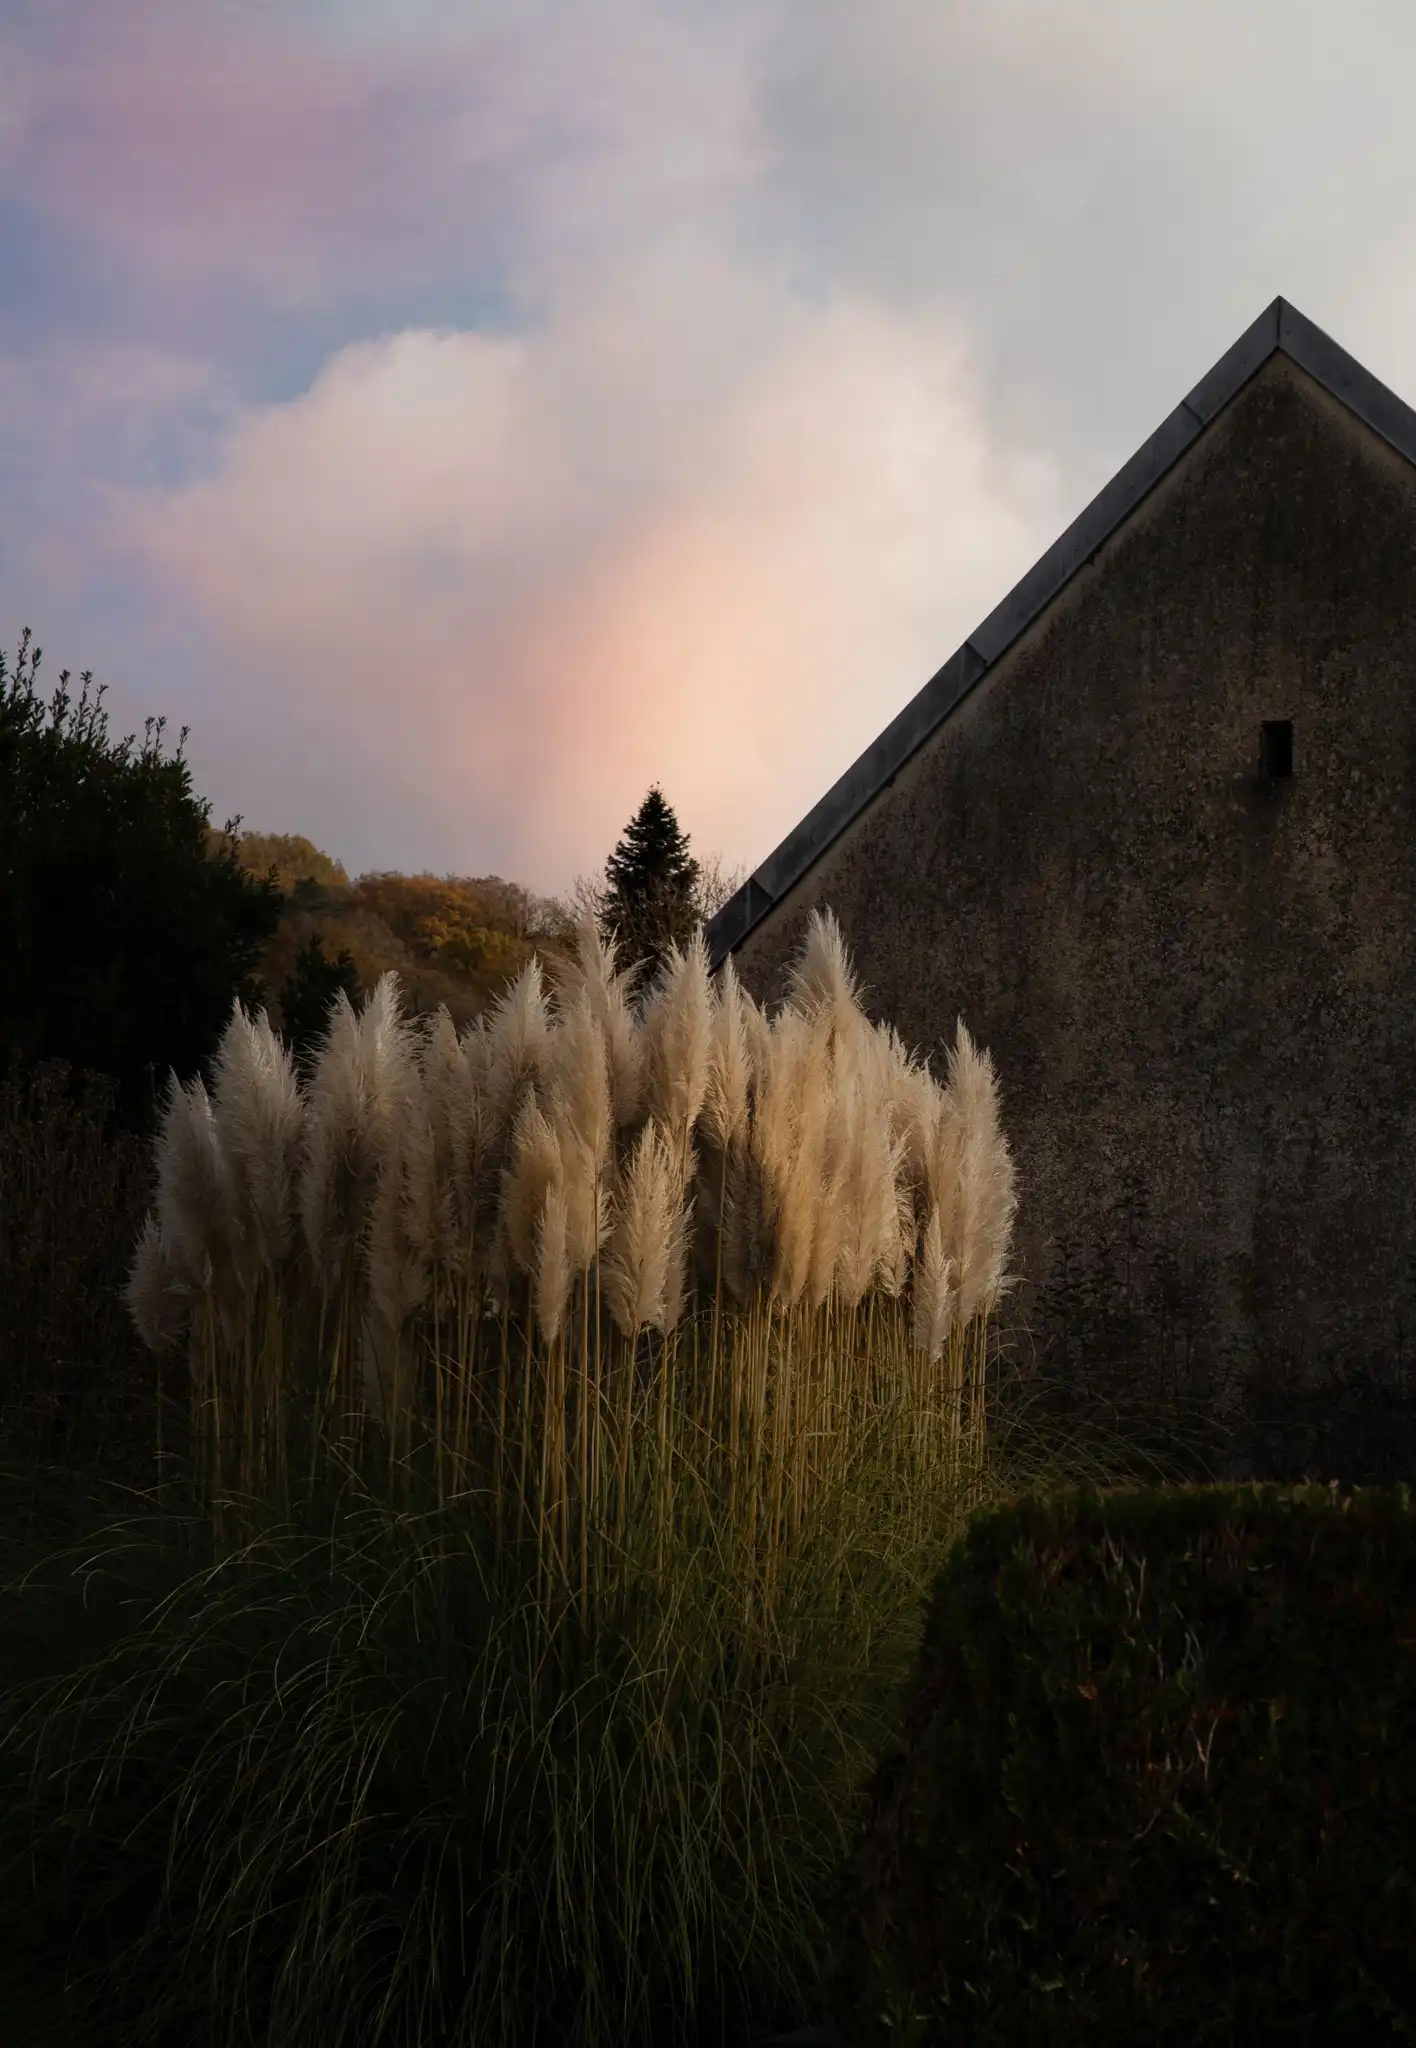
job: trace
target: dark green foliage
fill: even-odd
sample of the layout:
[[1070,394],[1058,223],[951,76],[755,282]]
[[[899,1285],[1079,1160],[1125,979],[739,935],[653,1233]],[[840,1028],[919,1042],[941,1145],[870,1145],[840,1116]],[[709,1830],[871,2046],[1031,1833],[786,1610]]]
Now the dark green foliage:
[[[0,1411],[0,1488],[26,1486],[51,1460],[80,1461],[91,1473],[149,1479],[154,1439],[155,1360],[141,1344],[121,1295],[156,1180],[151,1147],[144,1139],[111,1126],[113,1083],[91,1076],[71,1077],[60,1063],[31,1067],[14,1059],[0,1075]],[[12,1532],[0,1513],[0,1571]]]
[[1350,1494],[1310,1487],[1074,1490],[982,1514],[936,1584],[899,1744],[870,1783],[862,1838],[836,1902],[834,2011],[853,2043],[1094,2044],[1395,2040],[1416,2034],[1416,1529],[1407,1488]]
[[283,897],[273,882],[248,875],[235,856],[233,819],[217,857],[207,856],[208,805],[195,798],[181,750],[169,761],[160,752],[164,720],[148,720],[143,750],[132,756],[133,739],[111,743],[100,690],[89,703],[90,673],[72,717],[66,670],[47,712],[33,692],[40,649],[26,668],[29,631],[24,632],[12,678],[0,653],[0,958],[0,1053],[16,1047],[30,1060],[64,1059],[77,1069],[115,1077],[117,1114],[129,1128],[147,1128],[171,1067],[186,1081],[211,1057],[237,998],[253,1006],[261,996],[252,970],[280,918]]
[[330,906],[330,892],[327,886],[312,876],[303,876],[296,881],[289,897],[290,908],[297,913],[307,915],[316,915],[326,912]]
[[316,932],[299,951],[292,972],[281,988],[279,999],[286,1040],[300,1070],[308,1074],[317,1047],[329,1027],[331,1007],[341,989],[355,1003],[360,995],[360,978],[350,951],[343,947],[333,960],[325,957],[322,937]]
[[683,945],[690,939],[698,919],[696,893],[700,871],[674,813],[656,784],[651,788],[606,865],[607,886],[599,911],[601,934],[616,941],[621,963],[647,962],[639,987],[647,987],[672,943]]

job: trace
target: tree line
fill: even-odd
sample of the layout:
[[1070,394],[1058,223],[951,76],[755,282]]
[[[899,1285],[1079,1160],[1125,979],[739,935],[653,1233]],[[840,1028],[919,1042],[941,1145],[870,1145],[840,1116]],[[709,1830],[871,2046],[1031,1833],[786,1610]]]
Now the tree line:
[[237,999],[251,1009],[265,1007],[299,1063],[306,1064],[339,989],[357,1001],[387,968],[396,968],[415,1014],[446,1003],[459,1026],[474,1016],[533,958],[567,953],[579,919],[590,915],[626,961],[642,960],[645,988],[672,943],[684,943],[738,886],[715,857],[699,862],[658,784],[649,790],[598,876],[579,876],[564,897],[542,897],[504,878],[375,872],[355,877],[303,835],[242,832],[239,815],[217,830],[192,786],[183,726],[174,754],[163,756],[164,719],[147,719],[143,744],[111,740],[100,687],[86,670],[76,705],[66,669],[48,706],[35,692],[42,652],[25,629],[12,673],[0,648],[0,1060],[64,1061],[74,1073],[107,1074],[115,1083],[115,1115],[127,1129],[151,1130],[171,1069],[184,1081],[205,1069]]

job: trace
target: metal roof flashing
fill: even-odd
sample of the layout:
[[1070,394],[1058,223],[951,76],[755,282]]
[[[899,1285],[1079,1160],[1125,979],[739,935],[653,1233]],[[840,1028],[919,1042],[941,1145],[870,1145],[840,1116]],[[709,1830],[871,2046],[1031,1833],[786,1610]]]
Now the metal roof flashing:
[[1268,306],[997,606],[705,927],[711,966],[715,971],[934,732],[1171,468],[1211,422],[1275,352],[1282,352],[1407,459],[1416,464],[1416,413],[1281,296]]

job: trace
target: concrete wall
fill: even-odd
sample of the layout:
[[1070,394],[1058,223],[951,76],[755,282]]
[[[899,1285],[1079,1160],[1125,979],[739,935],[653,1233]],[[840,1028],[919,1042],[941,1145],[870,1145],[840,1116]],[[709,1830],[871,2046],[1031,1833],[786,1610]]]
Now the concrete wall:
[[[1416,1205],[1416,471],[1282,355],[1273,357],[1041,617],[734,955],[756,995],[775,1000],[811,907],[836,910],[874,1015],[894,1021],[908,1042],[936,1052],[959,1014],[994,1055],[1019,1171],[1018,1314],[1036,1336],[1056,1327],[1042,1282],[1063,1243],[1124,1257],[1117,1204],[1129,1200],[1141,1266],[1158,1256],[1174,1284],[1135,1289],[1161,1359],[1189,1350],[1188,1380],[1227,1370],[1231,1389],[1255,1357],[1391,1358],[1400,1320],[1415,1321],[1404,1263]],[[1258,779],[1260,725],[1267,717],[1294,720],[1294,780],[1267,792]]]

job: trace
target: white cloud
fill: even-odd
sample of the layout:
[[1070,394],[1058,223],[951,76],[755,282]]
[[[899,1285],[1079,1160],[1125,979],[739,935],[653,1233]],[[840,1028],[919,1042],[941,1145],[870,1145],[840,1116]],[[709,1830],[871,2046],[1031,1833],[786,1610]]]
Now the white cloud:
[[411,331],[340,353],[302,399],[249,413],[232,432],[214,474],[184,490],[114,494],[108,545],[142,565],[157,594],[196,603],[221,645],[242,659],[244,720],[257,721],[292,687],[330,735],[320,775],[399,775],[443,844],[491,839],[501,865],[544,888],[601,859],[651,779],[661,779],[697,844],[759,859],[930,673],[1045,542],[1057,517],[1055,475],[996,446],[982,424],[965,340],[946,314],[902,320],[850,298],[809,310],[709,242],[682,241],[608,276],[544,334],[505,338]]
[[[139,704],[193,721],[193,768],[219,813],[319,835],[356,865],[496,867],[547,888],[600,861],[651,779],[660,777],[697,844],[749,861],[766,854],[1265,303],[1282,291],[1408,396],[1416,396],[1416,273],[1406,249],[1416,138],[1407,110],[1416,13],[1383,0],[1232,9],[1214,0],[748,0],[711,9],[677,0],[604,0],[570,12],[531,0],[245,6],[145,0],[94,40],[78,0],[45,0],[0,119],[5,168],[71,237],[91,235],[119,303],[216,339],[206,359],[171,342],[123,352],[103,333],[0,366],[9,491],[0,478],[0,598],[55,592],[72,622],[99,588],[122,593],[126,638],[93,649],[101,675],[126,664]],[[288,403],[263,402],[251,363],[298,304],[322,308],[335,338],[320,372]],[[430,285],[504,308],[514,332],[434,329],[409,304]]]
[[1407,221],[1416,157],[1407,86],[1416,58],[1416,12],[1394,0],[1356,0],[1344,7],[1259,0],[1240,8],[1210,0],[949,0],[939,6],[884,0],[864,11],[844,0],[827,0],[780,30],[763,61],[763,119],[777,146],[759,201],[788,245],[813,251],[818,268],[900,311],[944,293],[968,324],[990,383],[990,405],[1007,434],[1056,452],[1083,497],[1100,483],[1274,295],[1286,295],[1376,367],[1416,348],[1416,326],[1383,334],[1366,279],[1374,258],[1409,270]]

